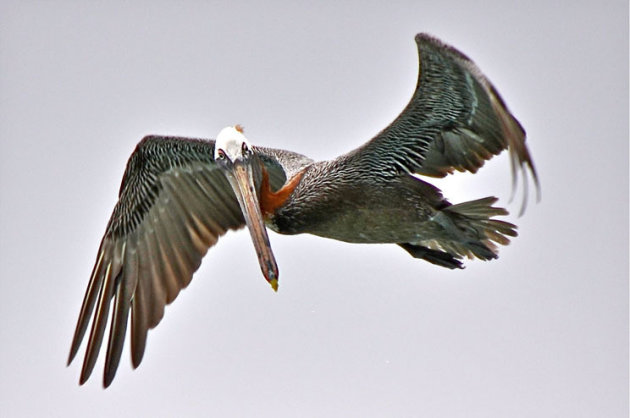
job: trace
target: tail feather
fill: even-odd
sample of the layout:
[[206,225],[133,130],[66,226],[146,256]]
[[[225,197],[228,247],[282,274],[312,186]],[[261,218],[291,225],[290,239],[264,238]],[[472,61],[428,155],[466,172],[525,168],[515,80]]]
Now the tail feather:
[[472,219],[487,219],[494,216],[503,216],[508,215],[508,211],[506,209],[498,207],[491,206],[498,201],[498,198],[490,196],[484,198],[455,204],[444,208],[444,211],[460,214]]
[[454,256],[473,258],[488,260],[498,257],[498,245],[508,245],[510,241],[509,237],[517,237],[516,224],[491,218],[498,216],[508,215],[507,209],[492,206],[498,199],[493,196],[461,203],[445,207],[432,218],[445,232],[445,237],[424,241],[420,243],[432,249],[445,251]]

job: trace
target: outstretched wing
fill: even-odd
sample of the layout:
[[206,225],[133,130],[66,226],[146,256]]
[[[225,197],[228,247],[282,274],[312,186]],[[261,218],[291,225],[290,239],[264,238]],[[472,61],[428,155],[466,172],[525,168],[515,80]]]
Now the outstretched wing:
[[390,168],[392,172],[409,172],[436,177],[443,177],[454,170],[476,172],[486,161],[507,148],[511,156],[513,179],[516,183],[517,169],[521,171],[526,182],[526,171],[528,169],[538,188],[538,180],[532,159],[525,143],[525,130],[509,111],[497,91],[470,59],[457,50],[426,34],[418,34],[415,38],[418,48],[420,68],[416,90],[410,102],[396,120],[365,145],[354,151],[349,157],[359,164],[370,163],[377,159]]
[[[242,228],[245,224],[239,204],[224,174],[220,172],[214,161],[214,141],[185,138],[148,136],[139,143],[128,162],[117,202],[101,243],[80,313],[70,352],[68,364],[75,358],[93,312],[93,320],[80,379],[81,385],[88,379],[94,367],[103,339],[108,319],[111,315],[111,322],[105,363],[104,386],[108,386],[114,378],[122,352],[129,315],[131,313],[131,345],[132,363],[135,368],[140,364],[144,352],[148,330],[156,326],[163,317],[165,305],[171,303],[182,289],[187,286],[206,252],[227,230]],[[264,161],[269,170],[271,187],[275,189],[281,187],[285,180],[283,169],[273,158],[265,156]]]

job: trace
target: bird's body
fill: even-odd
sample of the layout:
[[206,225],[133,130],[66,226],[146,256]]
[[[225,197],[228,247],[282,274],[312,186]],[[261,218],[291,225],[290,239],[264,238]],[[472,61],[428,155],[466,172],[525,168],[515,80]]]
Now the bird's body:
[[263,274],[276,290],[278,282],[278,270],[264,226],[284,235],[306,233],[353,243],[396,243],[413,256],[444,267],[460,268],[462,256],[487,260],[497,257],[496,244],[508,244],[508,236],[516,236],[515,225],[493,218],[508,212],[493,206],[497,198],[489,197],[452,205],[437,188],[423,180],[425,176],[442,177],[456,170],[475,172],[488,159],[508,148],[515,173],[529,169],[537,185],[536,173],[525,143],[525,131],[510,113],[492,85],[465,55],[422,33],[416,37],[420,58],[419,84],[408,106],[392,124],[363,146],[333,160],[317,162],[294,152],[251,146],[238,126],[222,130],[216,141],[175,137],[148,136],[138,144],[127,165],[118,200],[103,239],[81,311],[69,359],[73,360],[96,306],[80,383],[89,378],[101,346],[111,306],[113,310],[105,368],[105,385],[110,385],[118,365],[130,313],[132,363],[137,367],[143,356],[148,329],[158,325],[165,308],[189,282],[207,250],[228,230],[248,225]]

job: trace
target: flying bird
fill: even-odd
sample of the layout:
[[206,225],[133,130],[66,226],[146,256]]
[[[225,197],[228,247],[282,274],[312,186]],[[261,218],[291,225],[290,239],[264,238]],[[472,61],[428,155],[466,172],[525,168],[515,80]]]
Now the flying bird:
[[389,243],[398,245],[414,257],[449,269],[462,268],[462,258],[497,259],[497,244],[506,245],[516,234],[516,225],[494,218],[508,213],[505,209],[493,206],[497,199],[493,196],[451,205],[438,188],[425,181],[427,177],[443,177],[455,171],[476,172],[486,161],[507,148],[512,163],[512,179],[532,177],[538,189],[537,173],[525,142],[525,131],[508,109],[495,88],[467,56],[427,34],[418,34],[419,71],[417,87],[408,105],[393,122],[364,145],[332,160],[316,162],[296,152],[252,146],[239,125],[222,129],[215,140],[149,135],[140,141],[127,163],[117,201],[100,246],[78,319],[68,361],[74,360],[92,317],[92,322],[79,384],[83,384],[91,375],[103,341],[107,322],[111,320],[105,360],[104,387],[110,386],[118,367],[129,322],[133,368],[142,362],[148,333],[163,317],[164,309],[190,281],[205,254],[225,232],[248,226],[264,278],[277,291],[279,272],[265,228],[285,235],[307,233],[352,243]]

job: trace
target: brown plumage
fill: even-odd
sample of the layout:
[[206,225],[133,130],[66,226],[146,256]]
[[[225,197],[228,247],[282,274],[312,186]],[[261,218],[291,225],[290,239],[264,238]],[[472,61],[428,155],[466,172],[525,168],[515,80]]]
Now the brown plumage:
[[111,318],[105,363],[104,386],[108,386],[114,378],[122,352],[127,325],[130,318],[132,365],[137,368],[144,354],[148,330],[160,323],[166,305],[173,301],[181,289],[187,286],[206,252],[225,232],[248,225],[264,277],[277,290],[278,270],[264,226],[284,234],[308,233],[349,242],[397,244],[414,257],[448,268],[461,268],[463,256],[485,260],[497,258],[497,244],[506,245],[516,234],[515,225],[494,218],[508,212],[492,205],[498,200],[492,196],[452,205],[438,189],[417,176],[442,177],[456,170],[475,172],[489,159],[506,148],[510,155],[515,182],[519,171],[525,180],[529,174],[539,187],[533,161],[525,143],[525,132],[494,88],[469,58],[426,34],[416,35],[420,64],[418,84],[410,102],[397,119],[366,144],[333,160],[318,162],[289,151],[250,146],[239,125],[222,130],[216,141],[174,137],[148,136],[140,142],[127,163],[117,203],[103,237],[78,320],[68,362],[74,359],[94,312],[80,380],[81,385],[90,377],[104,338],[107,321]]

